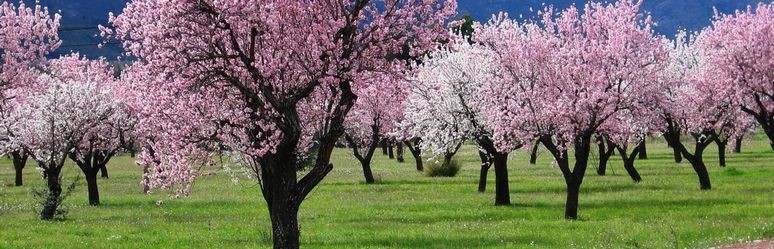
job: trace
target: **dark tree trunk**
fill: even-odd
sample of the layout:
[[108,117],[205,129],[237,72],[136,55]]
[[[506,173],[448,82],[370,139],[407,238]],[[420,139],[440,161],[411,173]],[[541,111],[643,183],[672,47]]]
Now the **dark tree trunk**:
[[415,159],[416,167],[417,171],[423,171],[423,161],[421,155],[421,148],[419,147],[420,139],[412,139],[414,144],[411,143],[413,142],[408,141],[404,141],[404,143],[411,153],[412,155]]
[[507,165],[507,161],[508,153],[494,153],[494,163],[496,178],[495,186],[496,188],[496,196],[495,205],[510,205],[509,184]]
[[579,192],[581,183],[573,180],[568,180],[570,181],[566,181],[567,189],[566,201],[565,212],[565,219],[576,220],[578,216]]
[[48,195],[42,209],[40,216],[41,220],[53,220],[60,203],[59,204],[61,193],[62,193],[61,180],[59,174],[60,173],[58,169],[46,169],[44,173],[47,181]]
[[680,140],[680,134],[676,132],[669,132],[669,131],[664,133],[665,140],[667,141],[668,146],[672,148],[673,150],[674,161],[677,163],[681,163],[683,158],[682,159],[682,154],[676,143],[682,143]]
[[741,149],[743,141],[743,136],[740,136],[736,138],[734,142],[734,153],[741,153]]
[[626,147],[616,146],[622,159],[625,169],[633,181],[636,183],[640,182],[642,180],[640,175],[634,166],[634,163],[637,158],[637,154],[638,154],[641,147],[638,146],[634,148],[631,155],[627,155]]
[[388,144],[388,155],[390,159],[394,159],[395,158],[394,153],[394,146],[392,142],[393,141],[389,141],[387,142]]
[[574,142],[575,162],[573,169],[570,170],[567,149],[559,150],[557,145],[554,144],[551,138],[547,136],[540,138],[547,149],[554,157],[564,177],[567,188],[567,196],[565,210],[565,219],[576,220],[578,217],[579,193],[582,182],[585,175],[585,171],[588,165],[588,159],[590,151],[590,147],[592,132],[580,133]]
[[612,156],[615,149],[616,148],[614,144],[610,143],[603,137],[598,137],[597,139],[599,159],[597,170],[597,174],[601,176],[606,174],[606,167],[608,163],[611,156]]
[[368,184],[374,184],[375,182],[375,180],[371,169],[370,162],[371,161],[367,162],[361,161],[361,164],[363,169],[363,173],[365,178],[365,182]]
[[488,137],[481,137],[477,139],[479,145],[484,151],[490,162],[490,164],[494,164],[495,174],[495,205],[510,205],[509,183],[507,165],[508,153],[502,153],[498,152],[492,140]]
[[725,139],[716,139],[716,144],[718,149],[719,165],[721,167],[725,167],[726,165],[726,149],[728,141],[728,140],[724,138]]
[[487,180],[488,176],[488,172],[491,166],[490,156],[483,152],[484,151],[479,150],[479,154],[481,162],[480,176],[479,179],[478,188],[478,192],[485,192],[486,190]]
[[23,186],[23,169],[25,166],[28,158],[27,154],[21,151],[15,151],[10,153],[12,159],[15,172],[15,186]]
[[388,147],[387,140],[382,140],[380,144],[381,146],[381,148],[383,155],[388,155]]
[[109,178],[108,171],[106,167],[106,164],[102,164],[104,165],[101,165],[99,169],[101,174],[102,179],[103,178],[107,178],[105,179]]
[[710,178],[705,164],[703,161],[703,153],[707,146],[714,142],[717,138],[716,134],[712,133],[707,133],[705,140],[697,140],[695,145],[695,149],[693,153],[689,152],[685,146],[679,141],[673,144],[676,147],[680,150],[684,158],[690,162],[699,179],[700,189],[705,190],[711,190],[711,185]]
[[530,156],[530,164],[535,165],[536,163],[537,157],[537,153],[540,145],[540,141],[538,139],[534,144],[531,151]]
[[376,183],[371,169],[371,163],[374,153],[379,145],[380,141],[380,134],[379,127],[375,125],[371,126],[372,131],[371,140],[370,144],[363,145],[367,146],[365,154],[361,154],[359,149],[359,145],[354,139],[354,138],[347,134],[345,134],[345,139],[349,143],[353,150],[354,155],[362,165],[364,177],[367,184],[371,184]]
[[100,205],[100,200],[98,187],[97,180],[97,171],[92,172],[83,172],[85,173],[85,177],[87,184],[88,191],[89,205],[93,206],[97,206]]
[[[292,165],[285,165],[276,164],[269,166],[275,170],[271,178],[266,177],[263,181],[263,185],[264,197],[267,201],[272,227],[272,232],[274,248],[299,248],[300,244],[300,233],[298,225],[297,215],[300,202],[295,200],[296,194],[296,173]],[[283,162],[280,164],[293,164],[289,162]],[[285,169],[282,166],[292,166]],[[262,170],[262,172],[267,172],[267,170]]]
[[638,159],[645,160],[648,158],[647,153],[646,138],[643,138],[642,142],[641,142],[636,150],[638,151],[639,155]]
[[403,143],[399,142],[397,142],[396,145],[397,149],[396,150],[396,158],[399,163],[403,163],[405,161],[404,158],[404,150]]

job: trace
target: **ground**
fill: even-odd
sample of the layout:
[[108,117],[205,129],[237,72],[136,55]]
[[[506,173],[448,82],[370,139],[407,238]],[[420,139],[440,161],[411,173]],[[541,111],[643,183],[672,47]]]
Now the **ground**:
[[[713,147],[704,155],[712,180],[713,190],[701,191],[695,174],[687,162],[675,164],[662,139],[652,138],[648,145],[649,159],[635,162],[644,180],[636,185],[630,181],[617,157],[610,163],[608,176],[597,176],[592,165],[582,186],[578,222],[563,219],[565,188],[559,169],[552,165],[549,155],[543,152],[537,165],[529,165],[525,151],[512,154],[509,161],[512,206],[494,206],[494,172],[490,170],[490,179],[486,194],[476,192],[479,169],[475,147],[467,144],[457,156],[464,163],[460,175],[452,178],[429,178],[415,171],[411,154],[406,154],[406,162],[400,164],[380,154],[376,156],[373,168],[379,184],[367,185],[363,183],[361,170],[349,150],[337,149],[333,157],[334,170],[301,206],[300,216],[302,246],[308,248],[686,248],[709,248],[774,238],[774,153],[760,135],[754,140],[746,143],[741,154],[728,154],[728,168],[717,166],[717,154]],[[216,176],[201,177],[188,198],[170,199],[165,191],[145,196],[139,183],[141,171],[129,156],[121,156],[109,164],[111,179],[99,179],[102,207],[87,206],[85,181],[81,180],[66,202],[69,211],[65,221],[47,222],[37,220],[31,188],[42,188],[44,183],[32,164],[25,169],[25,187],[13,187],[13,171],[9,160],[0,158],[0,244],[0,248],[214,248],[261,248],[271,246],[270,225],[265,204],[255,183],[243,179],[235,184],[221,169]],[[65,182],[72,182],[81,172],[70,164],[65,170]]]

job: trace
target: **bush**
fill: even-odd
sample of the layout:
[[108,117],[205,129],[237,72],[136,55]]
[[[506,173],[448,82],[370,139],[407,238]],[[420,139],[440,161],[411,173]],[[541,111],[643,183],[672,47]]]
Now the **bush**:
[[452,159],[448,164],[445,164],[441,161],[432,162],[426,165],[425,170],[427,176],[434,177],[454,177],[458,173],[461,168],[461,164],[456,160]]

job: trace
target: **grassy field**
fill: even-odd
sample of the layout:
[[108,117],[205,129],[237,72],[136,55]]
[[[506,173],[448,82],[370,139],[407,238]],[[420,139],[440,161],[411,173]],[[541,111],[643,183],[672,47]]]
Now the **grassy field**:
[[[774,154],[765,142],[760,138],[744,145],[742,154],[728,154],[728,168],[719,168],[714,147],[704,155],[713,181],[713,191],[699,191],[697,178],[688,163],[674,164],[662,139],[653,139],[648,146],[649,159],[635,162],[644,180],[639,184],[632,183],[616,157],[611,162],[607,176],[596,176],[591,165],[581,190],[579,214],[580,221],[563,220],[565,185],[558,168],[552,166],[550,156],[543,152],[537,165],[529,165],[524,151],[511,155],[509,165],[512,206],[494,207],[493,170],[486,194],[476,192],[479,169],[475,147],[466,145],[457,156],[464,166],[456,178],[430,178],[416,172],[409,153],[406,163],[400,164],[381,155],[376,156],[373,166],[379,184],[365,186],[359,166],[348,150],[336,150],[333,159],[335,169],[303,204],[299,213],[302,245],[307,248],[662,248],[704,248],[750,240],[774,238]],[[102,207],[87,206],[85,181],[81,181],[70,198],[65,201],[70,211],[65,221],[41,222],[34,211],[31,188],[42,188],[44,183],[32,165],[25,169],[25,187],[13,187],[13,171],[8,159],[0,160],[0,224],[0,248],[244,248],[267,247],[271,245],[270,226],[265,205],[257,185],[246,180],[235,184],[225,173],[200,178],[189,198],[169,199],[164,191],[151,196],[143,195],[138,183],[141,172],[130,157],[119,157],[110,164],[111,179],[99,179]],[[65,168],[65,181],[70,182],[81,172],[71,164]],[[163,205],[157,206],[156,200],[163,200]]]

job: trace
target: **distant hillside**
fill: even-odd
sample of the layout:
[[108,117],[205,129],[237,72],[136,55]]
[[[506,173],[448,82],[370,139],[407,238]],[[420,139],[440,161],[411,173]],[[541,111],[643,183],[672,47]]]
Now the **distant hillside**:
[[[62,54],[67,54],[73,51],[80,52],[92,58],[103,56],[113,61],[121,53],[122,49],[119,44],[108,44],[100,49],[96,45],[104,40],[99,35],[98,24],[107,25],[108,12],[120,13],[128,0],[39,0],[40,4],[49,8],[51,12],[61,11],[62,19],[61,23],[60,36],[63,42],[59,50],[48,57],[54,58],[58,57]],[[33,0],[23,0],[26,4],[31,5],[36,2]],[[17,3],[19,0],[8,0],[11,2]]]
[[[643,11],[650,12],[657,24],[656,31],[662,35],[673,36],[680,29],[697,30],[710,24],[714,6],[722,13],[730,13],[738,9],[745,9],[747,5],[754,5],[760,2],[772,2],[760,0],[645,0],[643,4]],[[512,18],[517,18],[521,15],[525,18],[533,16],[535,12],[544,8],[545,4],[551,4],[560,9],[572,5],[581,6],[588,1],[559,0],[458,0],[460,14],[468,14],[472,16],[478,21],[484,21],[500,11],[508,12]]]
[[[128,0],[39,0],[42,5],[47,6],[52,10],[61,10],[63,15],[62,24],[63,28],[60,34],[64,45],[51,57],[57,57],[61,54],[65,54],[71,51],[78,51],[93,58],[103,56],[113,60],[120,54],[121,46],[117,44],[109,44],[100,50],[96,45],[103,40],[98,35],[97,24],[107,24],[108,12],[120,13]],[[658,24],[656,31],[667,36],[671,36],[679,29],[697,30],[710,24],[713,6],[723,13],[730,13],[737,9],[743,9],[749,4],[754,4],[763,0],[645,0],[643,10],[651,13]],[[525,18],[531,17],[535,12],[544,8],[544,3],[551,4],[558,8],[564,8],[572,4],[583,5],[587,1],[559,0],[458,0],[460,14],[471,14],[478,21],[484,21],[500,11],[508,12],[512,17],[517,18],[521,15]],[[33,0],[24,0],[27,4],[36,2]]]

